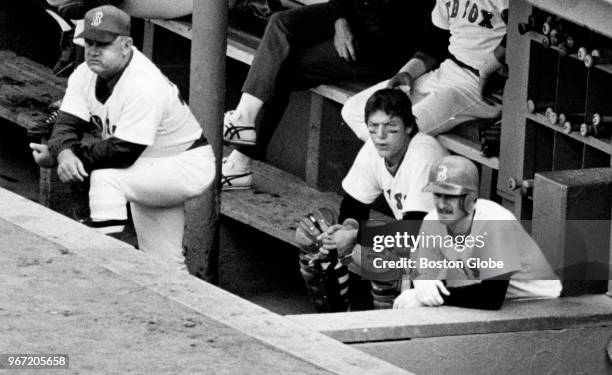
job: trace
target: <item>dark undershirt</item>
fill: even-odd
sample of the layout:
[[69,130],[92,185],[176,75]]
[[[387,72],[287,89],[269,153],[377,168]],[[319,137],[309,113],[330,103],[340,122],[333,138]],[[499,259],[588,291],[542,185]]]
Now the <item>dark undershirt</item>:
[[509,280],[495,279],[493,280],[483,280],[481,283],[463,287],[447,288],[450,293],[449,297],[442,295],[445,305],[469,308],[491,310],[499,310],[503,304],[509,284]]
[[52,156],[56,159],[60,152],[66,149],[71,149],[76,156],[82,161],[85,169],[88,173],[92,170],[106,168],[126,168],[133,164],[147,146],[125,141],[115,137],[111,137],[105,140],[101,140],[90,144],[81,144],[81,140],[84,132],[92,131],[92,125],[78,117],[66,112],[60,111],[51,136],[48,142],[49,150]]

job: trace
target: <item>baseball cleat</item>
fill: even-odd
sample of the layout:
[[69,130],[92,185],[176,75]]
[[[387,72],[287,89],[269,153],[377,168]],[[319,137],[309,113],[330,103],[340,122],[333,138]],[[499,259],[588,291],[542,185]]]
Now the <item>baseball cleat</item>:
[[224,141],[229,144],[236,145],[245,145],[250,146],[255,145],[256,135],[254,124],[245,124],[240,119],[241,115],[236,111],[229,111],[224,115],[223,134]]

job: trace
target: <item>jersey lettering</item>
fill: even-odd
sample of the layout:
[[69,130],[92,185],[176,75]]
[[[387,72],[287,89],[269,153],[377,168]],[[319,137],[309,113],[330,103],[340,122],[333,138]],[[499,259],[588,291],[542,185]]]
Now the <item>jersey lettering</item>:
[[392,196],[391,191],[391,189],[389,189],[385,191],[388,197],[389,197],[388,201],[392,201],[392,198],[395,199],[395,204],[397,209],[399,210],[403,210],[403,200],[406,196],[401,193],[397,193]]
[[483,19],[479,24],[479,26],[490,29],[493,29],[493,26],[491,22],[493,15],[492,13],[485,10],[481,10],[481,13],[483,17]]
[[464,8],[464,14],[463,12],[462,18],[465,18],[467,14],[467,11],[470,4],[470,1],[467,1]]
[[473,4],[472,8],[468,17],[468,21],[471,23],[477,22],[476,21],[478,17],[478,6],[475,4]]
[[95,115],[94,115],[90,117],[90,123],[92,123],[99,131],[103,131],[103,123],[99,116]]
[[[471,24],[477,23],[480,15],[482,16],[482,20],[478,24],[478,26],[489,29],[494,29],[493,22],[494,14],[488,10],[480,9],[477,3],[467,0],[463,7],[464,9],[460,19],[467,19]],[[459,15],[460,4],[461,0],[452,0],[445,3],[449,19],[458,17]]]
[[507,25],[508,21],[508,9],[504,9],[501,14],[502,21]]
[[453,0],[452,3],[447,3],[447,9],[449,9],[449,17],[452,18],[456,17],[458,15],[459,7],[459,0]]
[[110,125],[110,122],[108,118],[107,117],[104,125],[104,129],[102,133],[102,138],[105,139],[109,138],[113,136],[116,129],[116,125]]
[[106,139],[114,135],[115,131],[116,131],[117,127],[116,125],[110,125],[110,122],[108,118],[104,121],[97,115],[93,115],[90,117],[90,121],[101,133],[102,139]]
[[402,200],[403,196],[402,193],[396,193],[394,196],[394,197],[396,201],[396,206],[398,210],[403,210]]

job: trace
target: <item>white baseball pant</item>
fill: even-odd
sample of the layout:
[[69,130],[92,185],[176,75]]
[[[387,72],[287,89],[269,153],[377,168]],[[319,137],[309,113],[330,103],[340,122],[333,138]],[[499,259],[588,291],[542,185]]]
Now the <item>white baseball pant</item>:
[[[427,73],[415,80],[414,85],[409,95],[413,104],[412,108],[419,130],[432,135],[447,132],[457,125],[466,121],[479,118],[498,118],[501,114],[501,105],[497,104],[490,105],[482,100],[479,87],[479,77],[467,69],[461,67],[448,58],[435,70]],[[342,109],[342,118],[356,135],[365,142],[369,136],[365,120],[365,105],[369,97],[375,92],[386,87],[388,79],[362,91],[347,100]]]
[[159,258],[177,265],[178,269],[186,269],[182,243],[185,223],[184,206],[186,201],[203,193],[213,180],[215,175],[215,159],[211,146],[207,145],[183,152],[175,156],[163,157],[140,157],[130,168],[120,169],[101,169],[92,171],[90,181],[89,202],[92,220],[97,221],[117,219],[122,220],[127,219],[126,203],[130,202],[134,224],[140,249]]

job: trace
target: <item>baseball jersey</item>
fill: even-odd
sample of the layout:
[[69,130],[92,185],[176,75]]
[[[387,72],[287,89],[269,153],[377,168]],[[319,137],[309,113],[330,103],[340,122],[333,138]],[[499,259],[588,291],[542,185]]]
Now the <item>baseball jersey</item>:
[[509,0],[437,0],[436,5],[432,12],[432,23],[441,29],[450,30],[449,52],[459,60],[475,69],[479,69],[500,43],[506,33],[506,18]]
[[94,124],[100,129],[103,139],[114,137],[125,141],[148,146],[141,156],[165,156],[179,153],[200,137],[202,131],[200,126],[187,105],[181,98],[177,87],[168,80],[154,64],[135,48],[133,48],[133,56],[115,86],[109,98],[103,103],[99,102],[95,93],[97,76],[85,63],[81,64],[69,78],[67,90],[60,109]]
[[427,212],[434,208],[432,193],[425,193],[421,191],[428,182],[429,167],[440,158],[448,154],[434,137],[418,132],[411,140],[404,157],[394,177],[386,168],[384,159],[378,155],[376,148],[370,138],[361,148],[351,168],[342,183],[343,189],[354,198],[364,204],[371,204],[382,192],[395,218],[400,220],[405,212],[414,211]]
[[[475,211],[470,236],[475,240],[470,240],[470,246],[459,247],[455,244],[445,243],[434,243],[431,236],[448,236],[447,228],[438,221],[437,211],[433,210],[426,215],[419,233],[429,240],[429,246],[418,246],[417,259],[423,257],[434,260],[462,261],[465,267],[447,267],[435,270],[429,268],[424,271],[419,268],[420,277],[428,279],[434,278],[447,280],[447,286],[460,286],[473,283],[477,280],[489,279],[512,272],[506,298],[554,298],[560,296],[562,285],[536,243],[515,218],[511,212],[494,202],[484,199],[477,199],[475,206]],[[503,267],[497,267],[482,263],[478,266],[467,261],[471,259],[490,260],[503,262]]]

